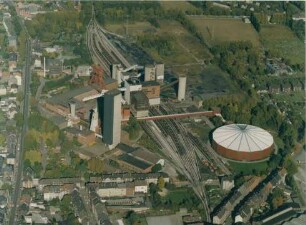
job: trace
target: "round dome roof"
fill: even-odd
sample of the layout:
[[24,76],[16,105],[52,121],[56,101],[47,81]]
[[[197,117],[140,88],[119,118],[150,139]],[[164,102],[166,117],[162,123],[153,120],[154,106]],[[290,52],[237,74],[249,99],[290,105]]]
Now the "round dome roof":
[[255,126],[244,124],[229,124],[231,125],[226,125],[218,128],[214,131],[213,136],[213,140],[219,145],[225,148],[236,151],[245,152],[252,152],[261,151],[268,148],[272,146],[274,141],[272,135],[264,129]]

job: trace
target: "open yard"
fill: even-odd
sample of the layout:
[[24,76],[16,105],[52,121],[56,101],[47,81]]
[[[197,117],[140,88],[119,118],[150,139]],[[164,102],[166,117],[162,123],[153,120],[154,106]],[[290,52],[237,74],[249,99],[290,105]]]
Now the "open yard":
[[241,19],[229,18],[216,17],[206,16],[190,16],[189,18],[195,25],[202,34],[204,38],[208,43],[208,44],[213,45],[228,41],[251,41],[254,46],[260,46],[260,42],[258,33],[256,31],[250,23],[244,23]]
[[293,32],[287,27],[282,25],[262,25],[260,33],[260,37],[265,48],[269,49],[272,53],[276,54],[280,57],[283,57],[290,60],[292,64],[293,63],[304,63],[305,59],[305,51],[303,42],[295,36]]
[[236,174],[240,174],[241,172],[245,175],[249,175],[253,173],[254,169],[255,170],[258,172],[265,171],[268,167],[267,161],[256,162],[252,163],[247,163],[239,162],[229,161],[229,163],[231,167]]
[[27,160],[28,159],[31,163],[33,166],[35,162],[39,162],[40,164],[41,160],[41,153],[39,151],[33,150],[29,150],[31,151],[26,151],[25,154],[25,158],[23,159]]

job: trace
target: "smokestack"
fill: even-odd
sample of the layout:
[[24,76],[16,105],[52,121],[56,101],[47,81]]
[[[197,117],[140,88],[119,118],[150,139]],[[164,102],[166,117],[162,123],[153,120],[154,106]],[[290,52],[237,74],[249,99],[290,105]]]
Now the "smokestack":
[[72,117],[75,117],[75,110],[76,106],[75,102],[70,102],[70,109],[71,113],[70,111]]
[[45,56],[44,58],[44,66],[43,64],[44,68],[44,72],[43,76],[46,77],[46,73],[45,60]]
[[185,99],[186,87],[186,76],[180,76],[179,79],[178,95],[178,100],[181,101]]

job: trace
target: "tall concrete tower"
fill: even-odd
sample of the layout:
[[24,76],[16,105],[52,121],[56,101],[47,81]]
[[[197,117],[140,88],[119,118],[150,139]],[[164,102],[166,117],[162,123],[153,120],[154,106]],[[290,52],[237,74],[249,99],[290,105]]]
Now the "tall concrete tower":
[[68,104],[70,104],[70,109],[71,117],[74,117],[72,118],[76,117],[76,112],[75,114],[76,110],[76,103],[73,101],[72,101]]
[[186,76],[180,76],[179,79],[178,94],[178,100],[181,101],[185,99],[186,87]]
[[111,74],[112,78],[118,81],[118,84],[122,83],[121,82],[121,72],[122,68],[120,64],[112,64],[110,68],[111,72]]
[[104,95],[104,100],[103,121],[103,137],[104,143],[108,144],[110,149],[112,149],[116,147],[120,142],[121,134],[121,119],[122,121],[121,114],[121,93],[119,90],[115,89],[108,92]]
[[156,70],[154,65],[146,65],[145,68],[144,81],[152,81],[156,80]]

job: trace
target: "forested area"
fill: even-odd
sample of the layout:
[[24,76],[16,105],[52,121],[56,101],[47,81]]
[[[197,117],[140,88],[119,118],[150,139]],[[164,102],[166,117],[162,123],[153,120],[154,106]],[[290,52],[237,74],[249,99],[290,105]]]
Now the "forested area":
[[289,25],[292,30],[297,36],[301,41],[304,41],[305,37],[305,22],[302,20],[294,21],[296,20],[290,20],[289,23]]
[[253,79],[257,76],[264,75],[265,73],[265,66],[263,63],[258,50],[252,46],[252,43],[247,41],[243,42],[230,42],[215,46],[211,49],[216,58],[217,62],[222,69],[226,71],[235,79],[243,79],[241,78]]

